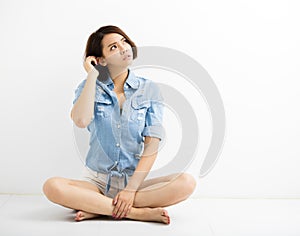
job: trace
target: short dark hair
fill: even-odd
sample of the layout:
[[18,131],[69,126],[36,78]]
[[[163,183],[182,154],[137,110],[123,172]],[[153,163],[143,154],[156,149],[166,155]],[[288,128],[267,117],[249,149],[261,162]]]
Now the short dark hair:
[[87,41],[84,58],[86,58],[90,56],[101,57],[103,56],[103,48],[102,41],[104,36],[111,33],[116,33],[122,35],[126,40],[132,48],[133,54],[133,58],[134,60],[137,56],[137,49],[135,43],[129,38],[125,32],[118,27],[116,26],[111,25],[107,25],[100,28],[96,31],[92,33],[89,37]]

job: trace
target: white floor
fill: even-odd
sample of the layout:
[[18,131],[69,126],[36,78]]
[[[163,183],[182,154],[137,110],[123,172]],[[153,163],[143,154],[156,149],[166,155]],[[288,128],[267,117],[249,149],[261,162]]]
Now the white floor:
[[127,220],[115,221],[107,217],[81,222],[73,222],[74,211],[52,204],[42,195],[33,196],[13,195],[0,195],[0,236],[23,235],[28,235],[32,236],[37,235],[50,236],[70,235],[74,236],[79,235],[139,235],[143,236],[150,235],[158,236],[162,235],[183,236],[243,236],[270,235],[274,236],[281,235],[283,236],[300,235],[300,199],[291,200],[253,199],[190,199],[177,205],[167,208],[171,217],[171,224],[167,226],[163,224],[131,221]]

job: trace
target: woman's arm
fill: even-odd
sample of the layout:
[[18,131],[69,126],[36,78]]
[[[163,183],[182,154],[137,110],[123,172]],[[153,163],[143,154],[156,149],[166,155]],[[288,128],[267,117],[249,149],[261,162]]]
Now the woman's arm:
[[83,128],[87,127],[91,121],[93,116],[94,110],[94,103],[96,87],[96,81],[99,74],[99,72],[91,65],[91,61],[94,61],[94,57],[88,57],[85,62],[84,65],[85,68],[88,73],[87,79],[81,94],[80,95],[78,99],[74,105],[71,112],[71,117],[74,122],[78,127]]
[[136,192],[148,174],[152,167],[154,163],[157,156],[159,144],[159,138],[145,137],[144,146],[144,151],[142,156],[138,164],[134,173],[125,189],[129,191],[134,191]]
[[119,219],[125,217],[129,212],[133,204],[136,192],[148,174],[152,167],[157,156],[158,149],[159,143],[159,138],[153,138],[146,136],[145,141],[144,151],[142,156],[139,162],[133,175],[130,180],[125,189],[118,193],[113,200],[113,204],[115,205],[113,212],[113,217]]

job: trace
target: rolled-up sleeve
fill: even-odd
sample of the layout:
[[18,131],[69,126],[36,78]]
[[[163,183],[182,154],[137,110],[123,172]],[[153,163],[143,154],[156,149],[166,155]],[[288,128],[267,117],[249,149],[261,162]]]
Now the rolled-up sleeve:
[[143,136],[148,136],[158,138],[163,141],[165,134],[163,126],[163,122],[164,104],[162,95],[157,85],[151,86],[152,92],[151,91],[152,96],[151,101],[151,105],[147,110],[144,129],[142,133]]
[[86,80],[83,80],[78,86],[75,90],[75,96],[73,102],[73,104],[75,104],[81,94],[85,84]]

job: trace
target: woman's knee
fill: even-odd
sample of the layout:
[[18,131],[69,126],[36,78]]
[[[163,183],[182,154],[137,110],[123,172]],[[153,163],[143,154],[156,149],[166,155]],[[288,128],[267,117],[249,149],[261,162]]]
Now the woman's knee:
[[181,185],[180,187],[183,191],[184,192],[188,195],[191,195],[194,191],[196,186],[196,182],[195,178],[191,175],[187,173],[182,173],[179,178]]
[[45,182],[43,186],[43,191],[45,195],[46,195],[48,199],[54,202],[55,202],[60,198],[60,194],[62,193],[63,186],[65,183],[65,179],[64,179],[60,177],[52,177]]

